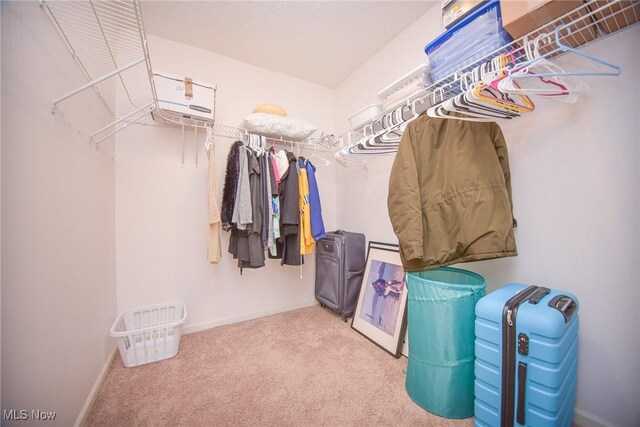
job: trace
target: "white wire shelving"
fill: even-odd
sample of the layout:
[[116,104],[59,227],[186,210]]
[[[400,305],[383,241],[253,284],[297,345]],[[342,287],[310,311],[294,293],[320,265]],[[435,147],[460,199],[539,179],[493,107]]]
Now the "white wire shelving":
[[[40,5],[54,25],[86,79],[85,84],[53,100],[51,112],[56,113],[61,103],[84,91],[92,89],[113,120],[90,135],[90,141],[98,147],[104,140],[133,124],[182,127],[183,165],[185,154],[185,128],[193,129],[196,145],[198,130],[210,128],[215,136],[242,139],[247,135],[256,132],[243,128],[218,124],[192,117],[167,114],[159,107],[142,15],[140,0],[40,0]],[[317,138],[311,138],[301,141],[293,140],[280,136],[264,135],[271,144],[294,147],[299,151],[310,147],[315,151],[334,151],[338,141],[333,135],[323,133]],[[114,90],[113,79],[117,82]]]
[[[277,144],[284,147],[288,146],[292,151],[295,147],[296,150],[311,149],[318,151],[329,152],[333,152],[339,143],[337,137],[332,134],[323,133],[318,137],[313,137],[302,140],[298,140],[288,139],[282,136],[268,135],[260,135],[266,138],[268,144]],[[215,124],[211,127],[214,135],[232,139],[241,140],[251,134],[258,134],[254,131],[247,128],[218,124]]]
[[[86,0],[40,0],[41,5],[55,26],[87,81],[84,85],[53,100],[52,111],[56,113],[60,104],[79,93],[91,89],[114,120],[91,134],[90,139],[97,147],[102,141],[134,123],[160,125],[153,120],[162,116],[156,91],[139,0],[112,0],[108,1]],[[627,0],[590,0],[579,7],[483,57],[476,59],[450,75],[389,107],[359,130],[353,130],[337,138],[326,134],[303,141],[294,141],[281,137],[267,137],[273,142],[298,148],[313,147],[322,151],[335,150],[339,144],[340,149],[335,152],[335,158],[343,165],[361,165],[367,163],[359,154],[370,154],[365,147],[358,147],[367,128],[371,134],[375,123],[382,124],[384,117],[403,106],[411,106],[415,114],[423,112],[431,105],[452,97],[461,92],[462,83],[468,83],[473,70],[480,76],[484,65],[500,54],[510,54],[516,64],[529,59],[524,54],[526,46],[534,40],[545,57],[552,59],[568,53],[580,57],[580,52],[576,50],[638,23],[640,16],[640,2]],[[185,127],[193,128],[194,132],[211,126],[215,135],[232,138],[241,138],[252,131],[243,128],[209,123],[185,117],[177,121],[161,117],[165,123]],[[613,65],[596,58],[590,66]],[[396,151],[392,148],[387,150],[378,150],[375,154],[391,154]],[[111,79],[116,79],[115,91]],[[590,73],[582,71],[576,74],[583,75]]]
[[[52,105],[52,112],[56,113],[61,103],[86,90],[92,89],[99,100],[114,120],[92,134],[89,139],[98,147],[100,143],[117,132],[145,118],[149,118],[152,111],[156,110],[158,106],[139,0],[81,1],[40,0],[40,5],[54,25],[86,79],[87,83],[55,99]],[[114,89],[113,78],[117,82]]]
[[[372,134],[376,125],[384,131],[384,119],[399,108],[410,107],[416,116],[432,106],[461,93],[465,87],[481,78],[493,59],[503,54],[511,56],[516,67],[524,65],[531,60],[526,54],[526,48],[534,42],[541,58],[555,59],[564,55],[570,55],[578,59],[576,69],[567,71],[565,75],[578,76],[613,76],[621,74],[619,67],[604,60],[582,53],[581,49],[593,43],[627,28],[637,25],[640,20],[640,2],[627,0],[590,0],[580,6],[532,31],[520,38],[495,50],[489,54],[476,59],[445,78],[428,86],[385,110],[372,119],[367,125],[356,130],[352,130],[340,136],[343,145],[335,154],[336,160],[344,166],[353,165],[366,166],[367,147],[361,142],[365,139],[367,130]],[[376,155],[396,153],[397,147],[390,146],[386,152],[382,151],[370,152]]]

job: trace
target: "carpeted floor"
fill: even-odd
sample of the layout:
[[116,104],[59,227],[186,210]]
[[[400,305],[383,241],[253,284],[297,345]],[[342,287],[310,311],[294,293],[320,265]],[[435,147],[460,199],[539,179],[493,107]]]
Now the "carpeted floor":
[[471,426],[474,419],[450,420],[432,415],[412,402],[404,389],[406,358],[395,359],[350,328],[350,323],[344,323],[338,315],[317,306],[221,327],[183,336],[178,355],[171,359],[134,368],[124,368],[118,355],[112,365],[87,420],[88,426],[423,426]]

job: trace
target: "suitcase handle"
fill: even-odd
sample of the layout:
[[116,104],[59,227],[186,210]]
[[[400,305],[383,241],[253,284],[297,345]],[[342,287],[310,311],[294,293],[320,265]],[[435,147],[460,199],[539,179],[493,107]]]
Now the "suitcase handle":
[[525,419],[526,415],[525,411],[526,393],[527,366],[527,364],[519,361],[518,370],[518,394],[516,416],[516,422],[521,425],[525,425]]
[[564,318],[566,323],[568,322],[575,312],[577,308],[576,302],[570,297],[566,295],[557,295],[550,301],[548,305],[552,308],[556,309],[562,314]]
[[529,299],[528,302],[535,305],[539,303],[541,299],[545,297],[546,295],[550,293],[550,289],[545,287],[539,287],[533,294]]

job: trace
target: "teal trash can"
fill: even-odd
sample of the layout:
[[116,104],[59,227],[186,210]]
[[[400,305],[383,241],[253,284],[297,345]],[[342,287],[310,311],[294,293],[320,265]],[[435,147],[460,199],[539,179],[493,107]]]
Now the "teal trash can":
[[460,269],[445,267],[433,270],[406,273],[406,281],[408,293],[408,319],[409,353],[406,381],[406,390],[413,401],[428,411],[442,417],[457,419],[471,417],[474,413],[474,376],[475,304],[485,293],[485,279],[476,273]]

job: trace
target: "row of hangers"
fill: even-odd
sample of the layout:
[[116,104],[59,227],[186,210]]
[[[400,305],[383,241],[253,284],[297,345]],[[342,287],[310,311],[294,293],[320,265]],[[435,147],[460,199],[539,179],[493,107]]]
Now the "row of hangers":
[[[310,141],[310,143],[293,141],[286,141],[280,138],[274,138],[245,131],[241,138],[245,149],[250,150],[259,157],[265,153],[271,148],[274,153],[276,150],[276,143],[284,145],[289,145],[289,152],[294,153],[296,157],[300,157],[302,153],[302,146],[309,146],[313,147],[312,153],[305,157],[305,161],[310,161],[316,166],[329,166],[330,162],[329,160],[321,156],[316,147],[323,144],[328,145],[333,144],[333,140],[334,136],[323,132],[320,137]],[[208,131],[213,135],[213,129]],[[207,143],[210,141],[208,137]],[[213,146],[212,142],[209,146]]]
[[[408,123],[423,113],[437,118],[473,121],[511,120],[536,111],[532,96],[568,103],[576,102],[579,93],[587,91],[589,86],[577,77],[584,76],[615,76],[621,74],[621,68],[570,46],[565,42],[572,33],[571,24],[557,26],[553,32],[540,34],[530,40],[524,39],[518,43],[514,42],[500,54],[468,71],[456,73],[452,82],[432,86],[428,94],[416,98],[374,120],[364,127],[362,137],[356,142],[348,144],[336,153],[336,158],[344,163],[364,163],[360,161],[347,162],[349,154],[381,155],[395,153],[402,134]],[[549,60],[563,52],[574,52],[580,57],[601,66],[597,71],[569,72]]]

